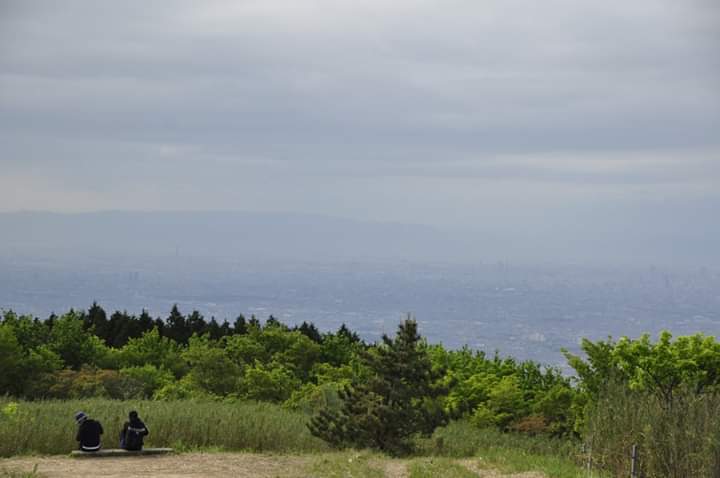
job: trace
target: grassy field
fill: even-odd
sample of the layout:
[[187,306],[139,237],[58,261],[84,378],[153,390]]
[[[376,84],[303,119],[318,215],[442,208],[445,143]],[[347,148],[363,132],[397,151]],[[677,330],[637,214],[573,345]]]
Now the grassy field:
[[[552,478],[569,478],[586,475],[578,464],[583,462],[580,444],[576,442],[539,436],[535,437],[516,433],[503,433],[495,429],[480,429],[465,421],[457,421],[437,430],[432,437],[421,441],[420,446],[421,455],[454,458],[482,458],[475,466],[492,468],[508,473],[539,471]],[[596,473],[594,477],[600,477],[605,475]]]
[[290,453],[322,452],[328,450],[324,442],[310,435],[305,425],[307,417],[272,404],[248,402],[178,401],[174,402],[156,401],[119,401],[103,399],[22,402],[0,401],[0,457],[28,454],[66,454],[77,447],[75,440],[76,427],[73,416],[79,409],[101,422],[105,431],[103,441],[106,447],[118,447],[118,433],[130,410],[137,410],[151,432],[145,445],[156,447],[172,447],[179,450],[201,449],[267,451]]
[[[509,473],[535,471],[551,478],[573,478],[584,475],[577,465],[578,444],[567,441],[505,433],[490,429],[479,429],[466,422],[455,422],[439,430],[430,438],[419,440],[417,453],[402,460],[394,460],[382,455],[365,452],[332,452],[325,443],[311,435],[306,427],[307,415],[286,410],[279,406],[265,403],[220,401],[119,401],[103,399],[25,402],[0,399],[0,456],[67,455],[69,451],[76,448],[74,414],[78,409],[101,421],[105,429],[104,443],[106,447],[117,447],[117,435],[129,410],[135,409],[146,422],[151,432],[146,442],[147,446],[171,447],[181,452],[203,451],[225,456],[224,451],[239,451],[274,454],[278,463],[291,456],[298,456],[302,465],[288,465],[288,473],[300,466],[308,476],[328,477],[343,476],[394,476],[393,467],[403,470],[402,476],[418,477],[431,476],[464,477],[478,475],[471,470],[487,468]],[[33,476],[28,466],[21,470],[25,474],[4,474],[0,466],[0,477]],[[194,453],[174,457],[181,461]]]

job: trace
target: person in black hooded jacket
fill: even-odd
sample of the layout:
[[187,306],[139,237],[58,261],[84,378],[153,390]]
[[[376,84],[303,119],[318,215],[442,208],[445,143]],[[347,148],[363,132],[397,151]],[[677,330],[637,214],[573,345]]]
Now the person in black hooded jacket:
[[75,419],[78,425],[78,430],[76,435],[76,439],[79,443],[80,450],[88,452],[95,452],[101,449],[101,441],[100,437],[103,433],[102,425],[97,420],[90,419],[84,412],[80,411],[75,414]]
[[131,411],[129,414],[129,421],[125,422],[123,428],[120,433],[120,447],[127,450],[141,450],[143,446],[143,438],[149,434],[149,431],[143,422],[138,416],[137,411]]

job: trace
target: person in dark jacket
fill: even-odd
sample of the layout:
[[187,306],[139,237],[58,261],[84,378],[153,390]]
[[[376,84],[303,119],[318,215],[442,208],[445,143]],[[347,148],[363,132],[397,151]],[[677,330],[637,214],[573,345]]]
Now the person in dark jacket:
[[131,411],[129,414],[129,421],[125,422],[123,428],[120,433],[120,447],[127,450],[141,450],[143,446],[143,438],[149,434],[149,431],[143,422],[138,416],[137,411]]
[[79,443],[80,450],[88,452],[94,452],[100,450],[101,446],[101,436],[103,433],[102,425],[97,420],[90,419],[84,412],[80,411],[75,414],[75,418],[78,428],[76,439]]

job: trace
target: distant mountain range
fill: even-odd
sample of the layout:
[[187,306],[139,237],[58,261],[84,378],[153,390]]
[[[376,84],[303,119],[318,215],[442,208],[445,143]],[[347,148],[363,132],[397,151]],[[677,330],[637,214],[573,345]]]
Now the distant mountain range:
[[400,260],[447,259],[458,254],[458,243],[439,230],[426,226],[394,223],[366,222],[317,215],[274,213],[228,212],[142,212],[111,211],[73,214],[37,212],[0,213],[0,253],[14,255],[51,256],[170,256],[175,255],[237,259],[289,259],[315,261],[326,260]]
[[106,258],[111,260],[184,257],[213,258],[222,261],[289,261],[312,262],[363,261],[438,263],[486,263],[509,262],[517,264],[576,264],[605,266],[720,267],[720,222],[715,219],[720,202],[656,205],[644,203],[620,210],[618,204],[600,206],[590,209],[548,209],[536,217],[492,219],[479,214],[476,221],[459,226],[443,228],[425,225],[357,220],[312,214],[217,211],[162,212],[109,211],[86,213],[13,212],[0,213],[0,257],[46,259]]

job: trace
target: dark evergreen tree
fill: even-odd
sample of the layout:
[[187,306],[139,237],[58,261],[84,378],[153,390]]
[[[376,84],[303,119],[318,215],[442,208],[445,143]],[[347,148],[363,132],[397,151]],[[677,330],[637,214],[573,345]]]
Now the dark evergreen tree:
[[137,338],[141,337],[144,331],[142,328],[140,320],[135,315],[129,315],[125,310],[124,313],[128,320],[123,331],[124,335],[121,346],[127,345],[128,340],[132,338]]
[[308,324],[307,322],[303,321],[301,326],[294,328],[312,340],[317,343],[322,343],[322,336],[318,330],[312,322]]
[[338,447],[374,448],[393,454],[408,453],[412,448],[412,437],[417,434],[429,434],[446,420],[438,399],[442,391],[435,385],[440,375],[438,371],[433,372],[430,359],[425,346],[417,332],[417,323],[409,318],[400,324],[395,340],[383,336],[383,343],[373,349],[362,352],[361,359],[371,372],[371,376],[362,380],[357,380],[342,393],[343,407],[338,411],[327,408],[312,418],[308,426],[312,434]]
[[233,334],[238,335],[242,335],[247,334],[248,330],[247,329],[247,323],[245,318],[241,313],[235,320],[233,327]]
[[105,339],[106,343],[110,346],[118,348],[123,346],[128,342],[129,338],[137,337],[140,335],[137,320],[125,311],[115,311],[111,316],[108,325],[108,333]]
[[260,322],[255,316],[256,315],[251,315],[251,317],[247,324],[248,328],[252,327],[257,329],[261,329],[262,327],[261,323]]
[[48,329],[48,331],[51,331],[56,322],[58,318],[58,317],[53,311],[45,322],[45,324]]
[[222,337],[226,337],[232,335],[233,331],[230,325],[227,320],[224,320],[220,327],[220,336]]
[[154,322],[152,318],[147,311],[148,310],[143,309],[138,319],[138,327],[141,335],[148,331],[152,330],[154,326]]
[[277,327],[288,330],[288,327],[277,319],[272,315],[270,315],[266,321],[265,326],[265,328]]
[[211,340],[216,340],[220,339],[222,335],[221,332],[221,328],[214,317],[211,317],[211,319],[207,326],[206,330],[208,335]]
[[207,332],[207,324],[204,319],[204,318],[197,310],[193,310],[191,314],[187,318],[187,325],[190,335],[196,334],[199,336]]
[[157,328],[159,333],[161,337],[167,337],[166,332],[166,325],[164,321],[160,318],[156,318],[153,323],[153,328]]
[[349,341],[353,343],[362,343],[361,339],[357,333],[349,330],[345,324],[346,323],[342,323],[336,334],[340,337],[346,338]]
[[170,314],[166,320],[166,326],[164,331],[164,335],[171,339],[172,339],[181,344],[187,345],[189,339],[191,335],[185,316],[180,313],[177,304],[174,304],[171,310]]
[[105,341],[109,346],[108,338],[109,334],[108,325],[108,321],[106,313],[103,308],[94,301],[92,305],[84,316],[84,329],[93,331],[94,334]]

